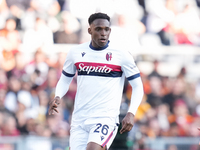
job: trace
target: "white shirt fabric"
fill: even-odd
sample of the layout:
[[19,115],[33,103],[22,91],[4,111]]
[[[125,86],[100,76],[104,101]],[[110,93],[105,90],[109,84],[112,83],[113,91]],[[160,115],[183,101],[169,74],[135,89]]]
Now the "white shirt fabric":
[[[90,42],[87,42],[74,47],[70,50],[68,54],[64,65],[62,74],[56,88],[56,96],[62,98],[67,91],[69,87],[71,81],[77,70],[77,93],[76,93],[74,109],[72,119],[72,124],[80,123],[88,118],[105,117],[117,117],[120,112],[120,107],[125,77],[129,80],[133,88],[139,94],[135,93],[137,99],[135,99],[131,109],[129,109],[134,115],[141,101],[143,95],[142,86],[139,69],[137,67],[132,56],[127,52],[125,50],[121,50],[113,46],[111,42],[104,47],[100,49],[96,49],[91,46]],[[136,82],[131,82],[136,79]],[[131,98],[134,99],[135,96]]]

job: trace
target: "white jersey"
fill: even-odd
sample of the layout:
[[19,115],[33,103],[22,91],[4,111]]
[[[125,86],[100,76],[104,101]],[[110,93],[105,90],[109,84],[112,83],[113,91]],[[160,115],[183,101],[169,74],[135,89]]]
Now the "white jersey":
[[98,117],[117,117],[120,112],[120,107],[125,77],[129,80],[132,80],[140,76],[139,70],[136,65],[133,58],[129,53],[124,50],[120,50],[112,46],[111,42],[104,47],[100,49],[96,49],[89,43],[84,43],[74,47],[70,50],[67,56],[66,61],[63,67],[63,74],[69,77],[73,77],[77,70],[77,91],[75,99],[74,111],[73,112],[72,123],[78,123],[85,120],[89,118]]

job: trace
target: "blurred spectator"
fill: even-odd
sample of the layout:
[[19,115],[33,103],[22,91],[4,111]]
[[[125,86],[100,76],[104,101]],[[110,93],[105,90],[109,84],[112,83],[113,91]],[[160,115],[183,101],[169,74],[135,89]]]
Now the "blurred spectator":
[[26,49],[27,49],[31,52],[35,52],[37,49],[41,47],[49,44],[53,44],[53,33],[51,29],[47,26],[46,20],[41,17],[37,17],[36,20],[35,24],[34,29],[27,29],[24,34],[22,41],[25,48]]
[[177,123],[176,122],[172,122],[171,124],[170,122],[170,126],[168,136],[171,137],[178,137],[179,135],[179,128]]
[[6,38],[9,32],[14,32],[12,31],[17,32],[18,32],[16,29],[16,23],[14,19],[10,18],[6,20],[6,23],[4,28],[0,30],[0,35],[1,37],[5,37]]
[[14,5],[15,5],[20,8],[24,10],[25,10],[30,7],[30,0],[13,0],[15,1],[11,0],[6,0],[7,6],[10,7]]
[[173,110],[174,114],[169,117],[169,122],[171,123],[175,122],[178,126],[178,136],[188,136],[190,133],[190,126],[193,121],[193,117],[189,114],[189,110],[187,106],[183,100],[181,99],[176,99],[175,104],[174,102]]
[[152,72],[148,75],[149,78],[154,77],[162,78],[162,75],[158,72],[159,62],[158,60],[154,60],[153,62],[154,68]]
[[48,14],[46,18],[48,27],[52,30],[53,34],[54,33],[60,29],[61,27],[61,23],[62,21],[61,16],[62,12],[61,10],[61,6],[59,2],[60,1],[54,1],[52,5],[49,7],[47,12]]
[[163,99],[163,103],[165,103],[169,105],[171,113],[172,111],[173,113],[173,109],[174,105],[176,99],[183,99],[185,102],[185,81],[181,79],[175,79],[173,83],[172,82],[173,86],[170,93],[166,95],[164,95]]
[[[115,42],[115,43],[118,47],[122,46],[122,45],[119,44],[123,42],[123,47],[124,45],[127,46],[122,48],[128,51],[133,54],[134,51],[138,51],[140,47],[140,44],[139,39],[140,35],[144,33],[146,29],[143,23],[133,17],[134,16],[129,16],[125,14],[116,14],[116,24],[114,24],[111,26],[112,30],[112,34],[111,34],[109,39],[113,42]],[[133,42],[134,44],[134,45],[132,44]]]
[[3,125],[3,123],[5,119],[5,116],[6,118],[9,114],[9,116],[13,116],[14,118],[15,114],[8,110],[5,106],[5,102],[6,92],[8,92],[4,89],[0,89],[0,135],[1,133],[1,129]]
[[[52,135],[56,137],[57,136],[65,136],[65,137],[69,135],[69,122],[68,124],[65,120],[64,122],[63,113],[61,109],[59,111],[59,115],[53,116],[48,116],[47,119],[47,124],[50,128],[52,132]],[[64,133],[59,133],[62,132]]]
[[47,61],[46,61],[49,66],[50,67],[55,68],[57,71],[57,75],[59,78],[62,72],[63,67],[67,54],[67,52],[60,52],[57,54],[57,58],[56,62],[51,61],[51,59],[47,58]]
[[24,33],[24,32],[30,29],[34,29],[35,24],[36,20],[37,13],[35,12],[33,8],[31,8],[31,7],[27,9],[26,12],[27,13],[24,13],[22,18],[21,19],[21,29],[22,27],[21,36],[22,36],[21,38],[23,41]]
[[160,105],[159,105],[157,113],[157,116],[160,128],[161,128],[162,135],[165,136],[166,132],[168,131],[170,127],[170,122],[169,124],[168,118],[171,114],[169,107],[167,104],[162,104]]
[[80,24],[76,18],[69,12],[67,11],[63,11],[61,15],[63,24],[63,30],[60,30],[54,33],[54,43],[63,43],[74,44],[78,44],[80,41]]
[[189,5],[186,5],[182,12],[176,15],[175,19],[172,24],[172,28],[173,32],[175,35],[175,40],[174,38],[175,44],[186,44],[199,45],[199,38],[200,30],[199,28],[200,24],[199,13],[195,8],[194,6],[187,4]]
[[160,136],[161,135],[161,131],[158,120],[157,118],[152,118],[154,119],[149,120],[148,129],[147,134],[148,132],[148,136],[151,138],[155,138]]
[[3,122],[1,130],[1,136],[19,136],[20,134],[19,130],[17,129],[17,125],[16,120],[13,116],[9,115],[7,115],[6,117],[5,115]]
[[24,127],[26,126],[27,120],[27,119],[32,117],[33,115],[31,111],[31,108],[32,96],[29,91],[26,91],[23,90],[19,91],[18,95],[17,99],[18,97],[18,107],[16,113],[15,113],[17,118],[18,124],[18,128],[21,132],[21,134],[26,134],[27,131],[25,130],[24,132]]
[[49,67],[46,62],[46,56],[44,52],[43,52],[41,48],[40,48],[34,53],[34,57],[33,60],[32,60],[26,65],[25,70],[28,75],[29,75],[34,86],[38,86],[42,85],[45,81],[47,77]]
[[162,31],[167,25],[168,24],[172,21],[174,17],[174,13],[166,8],[165,3],[166,5],[166,1],[164,0],[156,1],[158,0],[145,0],[145,4],[147,12],[148,12],[146,24],[148,34],[149,33],[153,33],[154,35],[152,38],[156,38],[155,35],[157,36],[159,37],[162,43],[162,44],[167,45],[171,44],[170,43],[169,39],[165,39],[165,41],[162,36],[160,37]]
[[16,28],[18,31],[22,29],[21,26],[21,19],[23,15],[23,14],[25,11],[26,10],[22,10],[24,9],[18,5],[14,4],[10,6],[9,5],[9,10],[10,10],[8,15],[10,16],[8,17],[11,17],[15,20],[16,24]]
[[42,85],[40,85],[39,89],[46,91],[48,95],[52,98],[54,95],[54,91],[59,77],[56,69],[52,67],[51,69],[50,67],[47,75],[47,78],[45,80]]
[[47,12],[51,10],[54,5],[58,5],[59,7],[59,4],[57,0],[43,0],[45,1],[37,0],[29,0],[31,1],[30,4],[33,9],[34,7],[34,10],[38,12],[38,13],[42,15],[46,15]]
[[16,30],[16,22],[12,19],[11,18],[6,20],[6,23],[4,28],[0,30],[0,47],[2,47],[3,51],[2,50],[3,56],[3,58],[1,66],[7,71],[13,69],[14,63],[14,55],[18,50],[19,46],[21,42],[19,32],[20,31]]
[[14,55],[15,51],[9,51],[3,50],[2,52],[3,58],[1,60],[1,65],[0,63],[1,68],[7,72],[12,70],[15,66],[15,60]]
[[[47,7],[47,11],[46,11],[48,14],[48,16],[54,16],[58,15],[61,9],[59,4],[57,0],[52,0],[54,1],[50,4],[51,5]],[[41,1],[37,1],[40,3],[41,3]],[[34,0],[32,1],[36,1],[38,0]],[[46,6],[45,4],[43,7]]]
[[58,129],[57,130],[56,134],[55,135],[56,137],[61,138],[65,138],[69,136],[69,124],[65,122],[64,122],[60,124]]
[[61,26],[60,15],[59,17],[53,16],[49,16],[49,18],[47,20],[47,24],[49,28],[50,28],[53,33],[53,34],[58,31],[60,30]]
[[5,102],[5,107],[10,111],[15,113],[17,110],[18,106],[18,102],[17,93],[21,90],[21,86],[20,79],[19,81],[16,77],[12,76],[8,81],[8,92],[6,93]]
[[25,69],[24,70],[26,64],[23,58],[23,54],[20,52],[16,52],[14,56],[14,62],[15,60],[14,65],[14,67],[10,70],[7,72],[7,77],[10,78],[12,76],[14,76],[18,79],[25,77],[26,74]]
[[199,111],[197,106],[199,105],[199,97],[195,95],[197,94],[195,92],[197,88],[196,87],[196,83],[187,83],[186,88],[187,86],[185,94],[185,100],[187,107],[188,105],[189,113],[194,116],[199,116],[199,112],[197,111]]
[[36,130],[35,132],[36,129],[35,128],[37,124],[37,121],[35,119],[31,118],[27,119],[27,120],[25,128],[25,131],[27,131],[27,134],[30,135],[36,135]]
[[46,137],[51,137],[52,136],[52,132],[50,128],[48,127],[50,126],[44,125],[46,124],[39,122],[41,123],[37,123],[35,127],[36,134],[37,136]]
[[150,85],[151,89],[151,91],[148,95],[147,93],[147,101],[151,106],[152,107],[156,109],[162,102],[163,93],[162,92],[162,83],[161,79],[156,76],[152,77],[149,80]]
[[[147,12],[148,12],[146,24],[148,33],[153,33],[158,35],[163,45],[184,44],[200,45],[199,44],[199,29],[198,27],[200,22],[199,17],[199,11],[195,2],[195,0],[187,0],[183,1],[177,0],[163,0],[158,2],[154,0],[146,1],[145,0],[145,4]],[[154,4],[154,3],[156,3],[156,8]]]

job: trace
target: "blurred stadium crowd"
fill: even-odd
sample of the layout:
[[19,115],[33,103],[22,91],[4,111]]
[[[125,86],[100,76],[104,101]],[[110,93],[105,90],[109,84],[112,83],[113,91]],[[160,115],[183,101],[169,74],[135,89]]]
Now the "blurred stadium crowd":
[[[0,136],[8,136],[35,135],[47,137],[68,137],[70,120],[76,91],[76,76],[74,79],[69,90],[65,96],[61,105],[59,114],[52,116],[47,115],[48,105],[49,100],[53,98],[55,87],[61,73],[63,65],[67,52],[58,52],[56,61],[49,59],[43,49],[43,45],[62,44],[78,44],[90,40],[87,30],[88,25],[87,20],[88,16],[94,12],[101,11],[106,13],[111,16],[112,22],[112,27],[111,40],[119,40],[125,42],[133,47],[138,45],[147,46],[163,45],[168,46],[187,44],[186,45],[200,46],[200,0],[126,0],[126,3],[122,0],[16,0],[0,0]],[[153,138],[161,136],[174,137],[198,137],[200,134],[197,129],[200,124],[200,81],[194,82],[188,82],[185,77],[187,70],[183,67],[177,77],[172,78],[160,75],[157,69],[159,61],[154,60],[154,70],[149,74],[145,74],[141,72],[145,93],[143,100],[139,108],[135,118],[136,124],[127,137],[132,141],[136,140],[140,148],[144,147],[144,138],[148,136]],[[128,83],[125,83],[124,92],[122,102],[122,115],[126,110],[129,103],[131,90]],[[33,58],[27,59],[23,52],[29,52],[33,54]],[[124,40],[127,36],[130,41]],[[4,146],[0,144],[0,150]],[[20,49],[23,44],[23,51]]]

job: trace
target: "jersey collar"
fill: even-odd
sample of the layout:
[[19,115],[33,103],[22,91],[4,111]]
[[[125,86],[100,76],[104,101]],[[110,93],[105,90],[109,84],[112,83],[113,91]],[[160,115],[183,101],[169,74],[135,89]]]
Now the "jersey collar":
[[103,50],[107,48],[110,41],[108,40],[107,44],[105,46],[98,48],[96,48],[92,46],[92,42],[91,41],[89,47],[93,50]]

